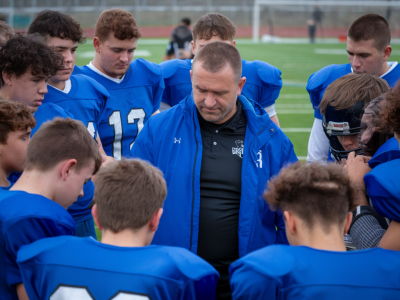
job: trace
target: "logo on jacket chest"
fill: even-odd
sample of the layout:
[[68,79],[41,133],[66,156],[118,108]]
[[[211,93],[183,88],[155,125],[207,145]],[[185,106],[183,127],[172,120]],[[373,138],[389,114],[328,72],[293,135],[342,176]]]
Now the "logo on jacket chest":
[[237,140],[235,141],[236,147],[232,147],[232,153],[233,155],[237,155],[241,158],[243,158],[244,141],[242,140]]

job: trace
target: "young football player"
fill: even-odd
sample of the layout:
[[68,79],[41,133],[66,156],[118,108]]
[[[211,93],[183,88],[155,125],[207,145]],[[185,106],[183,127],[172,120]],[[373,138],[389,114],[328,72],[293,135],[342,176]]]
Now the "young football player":
[[[246,77],[246,83],[243,88],[242,94],[248,98],[258,102],[268,113],[272,121],[279,125],[274,105],[275,101],[278,97],[282,86],[281,74],[280,70],[267,63],[260,61],[248,61],[242,60],[242,77]],[[192,63],[192,59],[180,60],[177,59],[161,63],[165,85],[162,102],[162,108],[165,109],[176,105],[187,96],[192,93],[192,87],[190,73]],[[210,13],[203,16],[194,24],[193,29],[192,53],[194,55],[205,45],[211,42],[218,41],[222,41],[229,44],[236,45],[234,38],[236,31],[236,26],[226,17],[217,13]]]
[[103,12],[100,16],[96,24],[93,44],[96,52],[93,60],[86,66],[74,68],[74,74],[84,74],[94,79],[106,88],[110,95],[99,129],[100,137],[106,154],[118,160],[129,155],[132,146],[137,136],[149,118],[158,111],[164,87],[164,83],[160,66],[140,58],[132,61],[137,42],[141,35],[132,14],[122,9],[111,9]]
[[43,238],[64,235],[75,235],[76,227],[74,220],[66,210],[79,196],[83,196],[83,186],[100,167],[102,160],[97,144],[82,123],[75,120],[58,118],[41,126],[29,143],[23,173],[10,190],[0,193],[0,299],[19,299],[27,299],[24,295],[24,289],[20,272],[16,262],[17,252],[22,246]]
[[347,160],[344,168],[353,184],[361,192],[361,196],[368,194],[370,200],[366,199],[353,209],[353,220],[349,230],[349,234],[357,249],[362,249],[378,247],[379,243],[388,227],[387,219],[377,215],[375,208],[379,210],[379,206],[370,204],[374,202],[377,190],[380,196],[382,191],[379,184],[369,181],[364,181],[364,176],[374,168],[379,165],[395,159],[399,159],[400,155],[399,144],[393,136],[390,126],[383,125],[381,113],[386,101],[386,93],[371,101],[365,109],[361,121],[361,131],[359,135],[359,145],[367,158],[360,156],[355,157],[354,153],[350,153]]
[[59,299],[136,299],[140,300],[153,299],[215,299],[215,290],[218,277],[217,271],[201,258],[183,248],[163,246],[149,246],[156,231],[163,211],[163,203],[167,193],[165,181],[160,170],[141,160],[122,160],[118,162],[111,162],[96,175],[95,204],[93,214],[97,224],[102,231],[101,243],[91,238],[62,237],[43,240],[21,249],[18,254],[18,261],[27,291],[30,300],[48,299],[52,297]]
[[309,93],[311,102],[314,108],[314,116],[315,118],[308,145],[308,149],[307,162],[318,161],[325,162],[330,159],[329,152],[329,143],[323,130],[322,125],[322,114],[320,110],[320,103],[327,87],[338,78],[350,73],[368,73],[374,75],[379,76],[388,82],[389,86],[393,87],[400,76],[400,67],[397,62],[387,62],[393,49],[390,45],[391,37],[391,31],[388,23],[384,18],[376,14],[367,14],[355,20],[348,30],[347,35],[347,48],[349,63],[341,65],[331,65],[326,67],[311,75],[307,84],[307,90]]
[[325,92],[320,105],[320,110],[323,116],[322,128],[329,141],[329,151],[339,163],[342,159],[346,159],[348,154],[354,150],[359,154],[363,154],[358,144],[358,136],[361,130],[361,119],[364,112],[364,108],[370,101],[384,93],[388,92],[390,88],[388,84],[384,79],[365,73],[351,73],[337,79],[329,85]]
[[[400,231],[400,201],[398,184],[399,178],[397,171],[400,165],[399,135],[400,131],[399,121],[400,101],[400,87],[399,85],[385,95],[381,105],[381,115],[386,123],[375,124],[376,130],[386,132],[388,128],[393,130],[395,139],[390,139],[380,147],[373,157],[366,163],[357,157],[348,160],[346,168],[354,182],[367,190],[372,206],[378,214],[392,221],[385,233],[379,226],[369,215],[371,215],[371,209],[368,204],[360,207],[360,219],[369,217],[369,226],[374,228],[376,244],[379,243],[379,247],[400,251],[400,244],[398,238]],[[361,231],[358,235],[362,236]]]
[[[63,68],[48,79],[48,92],[44,97],[43,103],[52,103],[61,107],[67,112],[71,113],[75,119],[82,121],[92,135],[99,143],[100,151],[104,151],[101,146],[100,138],[97,135],[99,126],[102,120],[105,108],[109,95],[105,88],[93,79],[84,75],[71,75],[75,65],[76,52],[78,45],[86,41],[79,23],[69,16],[56,11],[44,10],[36,15],[29,28],[28,33],[32,34],[37,33],[44,37],[47,45],[63,56]],[[96,234],[93,219],[91,213],[91,205],[93,196],[94,188],[93,182],[89,181],[84,188],[85,196],[81,198],[68,209],[76,222],[77,226],[77,235],[82,237],[89,236],[96,238]]]
[[350,252],[346,252],[343,236],[350,226],[352,215],[349,211],[353,204],[353,189],[349,178],[344,174],[341,166],[336,164],[321,165],[317,163],[307,164],[297,163],[282,170],[279,175],[268,183],[268,191],[263,195],[269,204],[284,213],[287,238],[292,246],[282,245],[272,245],[256,251],[234,262],[230,268],[231,283],[233,299],[323,299],[330,300],[343,298],[356,299],[396,299],[400,297],[400,253],[379,248]]
[[26,156],[27,147],[30,140],[31,130],[36,126],[36,121],[30,110],[25,104],[26,103],[0,99],[0,189],[8,189],[12,186],[12,182],[8,180],[8,178],[12,172],[22,172]]
[[62,64],[62,58],[43,43],[43,38],[38,35],[28,35],[16,34],[8,40],[6,44],[0,49],[0,93],[4,98],[8,98],[14,101],[20,101],[26,103],[31,109],[34,114],[42,104],[44,96],[47,92],[47,80],[49,76],[55,75]]

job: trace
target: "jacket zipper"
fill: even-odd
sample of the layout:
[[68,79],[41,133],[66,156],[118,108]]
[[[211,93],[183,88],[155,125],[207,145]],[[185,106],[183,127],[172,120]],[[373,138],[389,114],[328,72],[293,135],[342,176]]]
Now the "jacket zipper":
[[194,130],[195,135],[196,145],[196,149],[194,163],[193,169],[192,184],[192,203],[191,218],[191,222],[190,241],[190,245],[189,249],[191,252],[192,246],[193,226],[193,217],[194,211],[195,193],[195,186],[194,188],[195,180],[195,171],[197,158],[198,148],[198,143],[196,135],[196,126],[194,118],[193,119],[193,120],[195,131]]

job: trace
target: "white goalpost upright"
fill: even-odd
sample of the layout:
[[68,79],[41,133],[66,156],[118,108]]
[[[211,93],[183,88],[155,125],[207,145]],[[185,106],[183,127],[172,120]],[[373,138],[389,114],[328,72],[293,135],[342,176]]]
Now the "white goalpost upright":
[[253,42],[258,42],[260,33],[260,20],[261,6],[313,6],[317,5],[322,6],[360,6],[367,7],[365,6],[374,7],[400,7],[400,1],[373,1],[369,0],[365,1],[357,1],[335,0],[336,1],[328,0],[322,0],[317,1],[313,0],[255,0],[253,10]]

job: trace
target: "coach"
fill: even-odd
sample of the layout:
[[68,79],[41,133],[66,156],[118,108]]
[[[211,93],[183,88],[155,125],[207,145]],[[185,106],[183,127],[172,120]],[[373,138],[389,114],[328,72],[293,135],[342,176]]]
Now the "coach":
[[164,213],[153,241],[154,244],[184,247],[197,254],[212,264],[220,273],[221,278],[217,288],[217,299],[230,298],[228,267],[234,261],[250,252],[270,244],[287,243],[281,213],[271,211],[262,198],[266,182],[288,163],[297,161],[291,142],[277,126],[271,121],[268,115],[260,105],[240,95],[247,78],[241,78],[242,66],[240,54],[234,46],[223,42],[213,42],[203,47],[196,55],[193,61],[191,74],[193,93],[172,108],[150,119],[136,140],[131,152],[132,156],[148,160],[163,171],[168,187],[168,194],[164,206]]

